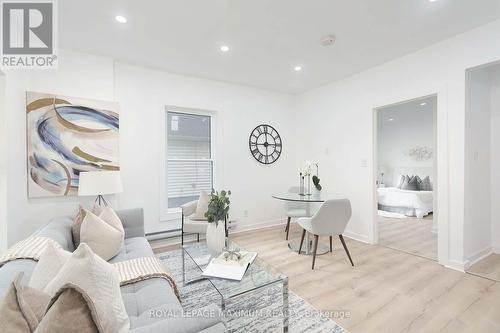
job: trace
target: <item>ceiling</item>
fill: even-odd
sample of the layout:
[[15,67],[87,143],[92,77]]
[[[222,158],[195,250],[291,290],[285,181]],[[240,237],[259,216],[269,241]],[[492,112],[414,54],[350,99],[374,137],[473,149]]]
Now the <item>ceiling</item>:
[[[135,0],[59,0],[59,42],[61,48],[109,56],[128,62],[193,76],[243,84],[281,92],[299,93],[351,75],[411,52],[475,27],[500,18],[500,0],[440,0],[433,2],[425,0],[189,0],[139,1]],[[320,39],[327,34],[334,34],[337,39],[335,45],[326,47],[320,45]],[[123,15],[129,20],[125,25],[115,22],[114,15]],[[230,51],[222,54],[220,45],[229,45]],[[299,73],[292,69],[297,65],[303,66]]]

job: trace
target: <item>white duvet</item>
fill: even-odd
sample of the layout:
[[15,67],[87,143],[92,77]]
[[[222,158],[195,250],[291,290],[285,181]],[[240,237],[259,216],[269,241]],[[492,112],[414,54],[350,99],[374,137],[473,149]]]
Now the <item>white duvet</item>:
[[418,218],[421,218],[433,211],[433,191],[415,191],[403,190],[392,187],[387,188],[378,188],[378,203],[385,206],[397,207],[414,208]]

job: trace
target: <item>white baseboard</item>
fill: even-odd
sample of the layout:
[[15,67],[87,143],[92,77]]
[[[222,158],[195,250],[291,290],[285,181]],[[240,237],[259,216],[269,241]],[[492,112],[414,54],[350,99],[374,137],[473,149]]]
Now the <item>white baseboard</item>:
[[362,242],[367,244],[371,244],[371,243],[367,236],[349,231],[344,231],[343,236],[350,238],[354,240]]
[[456,261],[454,260],[449,260],[448,263],[443,266],[445,267],[454,270],[464,273],[465,273],[465,262]]
[[248,224],[241,224],[235,225],[234,229],[230,229],[230,234],[234,234],[260,229],[269,228],[277,226],[282,225],[284,226],[286,223],[286,219],[274,219],[276,220],[263,221],[258,223]]
[[465,259],[464,266],[464,270],[465,270],[469,269],[472,265],[488,256],[489,255],[493,253],[491,245],[475,253],[466,260]]
[[493,245],[492,248],[492,253],[499,254],[500,254],[500,245]]

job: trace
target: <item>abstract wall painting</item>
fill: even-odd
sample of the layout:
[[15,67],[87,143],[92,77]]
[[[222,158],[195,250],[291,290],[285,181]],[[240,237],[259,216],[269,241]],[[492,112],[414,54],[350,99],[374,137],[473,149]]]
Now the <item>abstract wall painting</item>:
[[27,92],[26,99],[27,131],[28,185],[28,198],[55,196],[77,196],[80,171],[119,170],[119,113],[117,103],[31,92]]

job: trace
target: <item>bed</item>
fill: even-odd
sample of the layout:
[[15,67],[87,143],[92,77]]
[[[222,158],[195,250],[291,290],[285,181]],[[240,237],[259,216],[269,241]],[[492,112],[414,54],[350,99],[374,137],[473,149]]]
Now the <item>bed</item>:
[[[434,211],[433,210],[433,191],[419,191],[403,190],[396,187],[383,187],[377,189],[378,195],[378,209],[387,212],[401,214],[410,217],[422,218]],[[423,178],[427,175],[432,175],[432,168],[420,168],[421,170],[410,169],[406,168],[404,169],[400,169],[395,169],[393,174],[394,178],[393,184],[397,184],[402,175],[408,174],[410,175],[417,175],[421,178]]]

